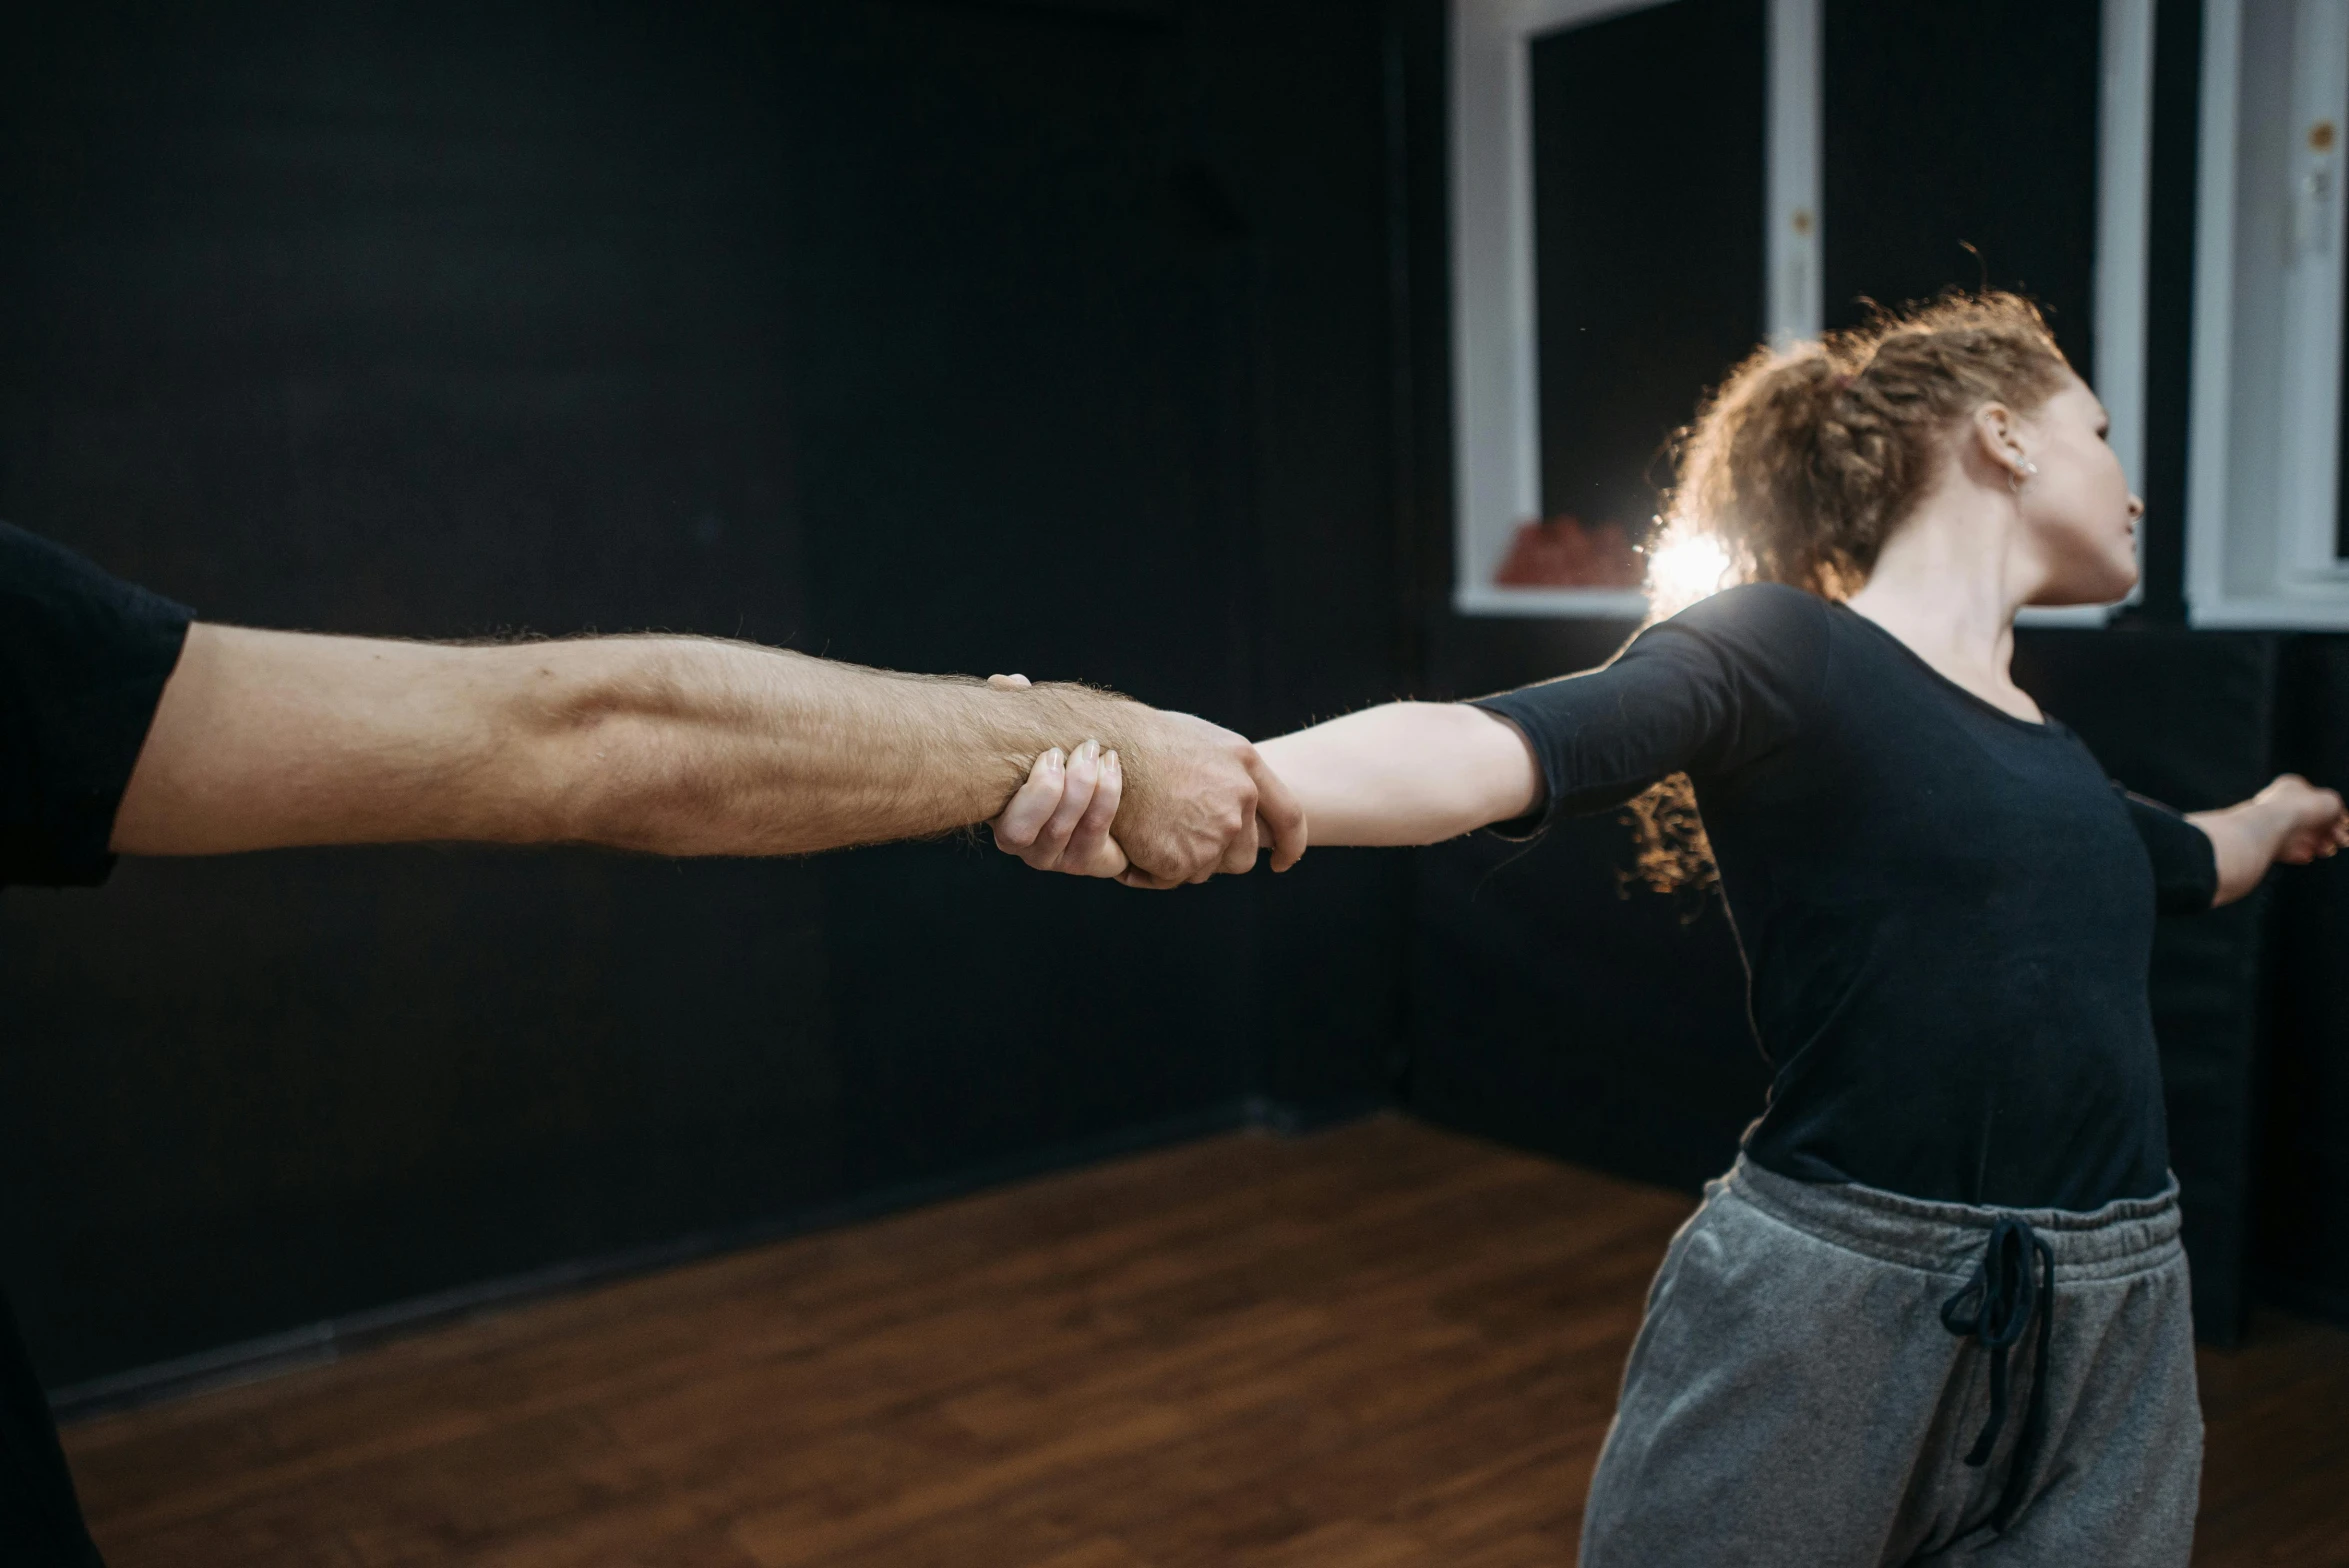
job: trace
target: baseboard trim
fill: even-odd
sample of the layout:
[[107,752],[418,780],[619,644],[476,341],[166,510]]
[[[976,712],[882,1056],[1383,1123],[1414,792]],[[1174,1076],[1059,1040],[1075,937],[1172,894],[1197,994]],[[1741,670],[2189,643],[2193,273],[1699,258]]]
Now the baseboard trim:
[[2313,1284],[2267,1271],[2262,1271],[2254,1277],[2254,1298],[2263,1304],[2277,1306],[2300,1315],[2349,1327],[2349,1290]]
[[1252,1095],[1204,1108],[828,1203],[817,1204],[753,1222],[486,1280],[87,1380],[49,1391],[50,1406],[61,1424],[324,1365],[386,1341],[702,1258],[869,1220],[996,1186],[1249,1126],[1288,1136],[1318,1130],[1386,1108],[1374,1100],[1289,1103]]
[[1360,1120],[1395,1108],[1392,1101],[1373,1095],[1364,1094],[1306,1101],[1282,1100],[1255,1094],[1244,1101],[1247,1122],[1282,1136],[1304,1135]]

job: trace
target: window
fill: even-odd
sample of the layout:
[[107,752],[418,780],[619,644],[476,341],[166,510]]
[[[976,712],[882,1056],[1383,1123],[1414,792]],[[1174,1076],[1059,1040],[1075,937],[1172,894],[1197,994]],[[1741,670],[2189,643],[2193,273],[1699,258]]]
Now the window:
[[2196,625],[2349,629],[2349,552],[2342,493],[2344,279],[2340,141],[2349,116],[2349,0],[2206,0],[2188,530],[2189,614]]
[[[1457,608],[1467,613],[1637,617],[1647,608],[1629,552],[1653,512],[1666,436],[1757,338],[1804,336],[1852,316],[1858,294],[1897,304],[1948,283],[2021,286],[2052,306],[2059,338],[2093,374],[2114,418],[2113,442],[2134,475],[2142,437],[2143,295],[2152,36],[2152,0],[1634,0],[1456,0],[1453,104]],[[1984,128],[2027,121],[2035,159],[2020,175]],[[2034,617],[2102,622],[2099,609]]]

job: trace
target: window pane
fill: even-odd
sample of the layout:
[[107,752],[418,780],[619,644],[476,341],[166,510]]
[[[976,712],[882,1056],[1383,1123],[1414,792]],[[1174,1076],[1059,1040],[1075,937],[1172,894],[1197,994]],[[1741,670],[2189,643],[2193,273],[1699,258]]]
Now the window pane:
[[1859,321],[1863,296],[1889,306],[1929,297],[1947,285],[2015,287],[2040,301],[2074,366],[2093,380],[2090,331],[2096,225],[2100,65],[2099,0],[1826,0],[1823,72],[1823,216],[1825,312],[1830,325]]
[[1766,66],[1763,0],[1676,0],[1668,4],[1541,37],[1531,48],[1543,505],[1552,526],[1521,535],[1503,581],[1603,586],[1638,576],[1630,551],[1656,510],[1669,433],[1689,420],[1701,395],[1753,346],[1763,332]]

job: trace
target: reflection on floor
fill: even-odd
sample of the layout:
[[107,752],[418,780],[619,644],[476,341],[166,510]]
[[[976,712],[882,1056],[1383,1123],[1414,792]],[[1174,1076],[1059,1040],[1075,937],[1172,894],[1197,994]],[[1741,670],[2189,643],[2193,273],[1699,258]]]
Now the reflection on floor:
[[[114,1568],[384,1568],[388,1565],[932,1568],[1557,1568],[1572,1561],[1581,1500],[1649,1274],[1688,1201],[1386,1118],[1299,1140],[1237,1135],[749,1252],[439,1331],[327,1367],[77,1426],[67,1440],[95,1528]],[[2246,1352],[2204,1361],[2211,1443],[2201,1564],[2349,1561],[2349,1333],[2277,1319]]]

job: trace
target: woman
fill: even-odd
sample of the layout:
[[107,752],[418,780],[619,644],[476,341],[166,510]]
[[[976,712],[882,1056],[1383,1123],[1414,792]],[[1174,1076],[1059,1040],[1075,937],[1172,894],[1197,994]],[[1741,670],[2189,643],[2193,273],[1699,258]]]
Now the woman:
[[[1674,1240],[1655,1283],[1584,1516],[1584,1565],[1889,1564],[1921,1560],[2181,1566],[2189,1557],[2201,1453],[2187,1287],[2146,986],[2154,914],[2241,898],[2277,860],[2307,862],[2349,839],[2341,798],[2288,775],[2237,807],[2185,817],[2117,790],[2075,736],[2041,712],[2008,671],[2020,606],[2111,602],[2134,583],[2136,500],[2105,437],[2106,416],[2026,302],[1997,293],[1943,303],[1741,365],[1687,433],[1668,529],[1716,542],[1744,581],[1648,628],[1606,669],[1462,705],[1392,703],[1261,744],[1261,752],[1298,794],[1312,844],[1427,844],[1483,826],[1530,835],[1557,813],[1601,811],[1690,783],[1749,972],[1752,1016],[1776,1079],[1737,1161]],[[999,823],[999,837],[1035,864],[1114,874],[1116,776],[1086,756],[1039,770]],[[1671,866],[1671,845],[1651,842],[1642,864]]]

